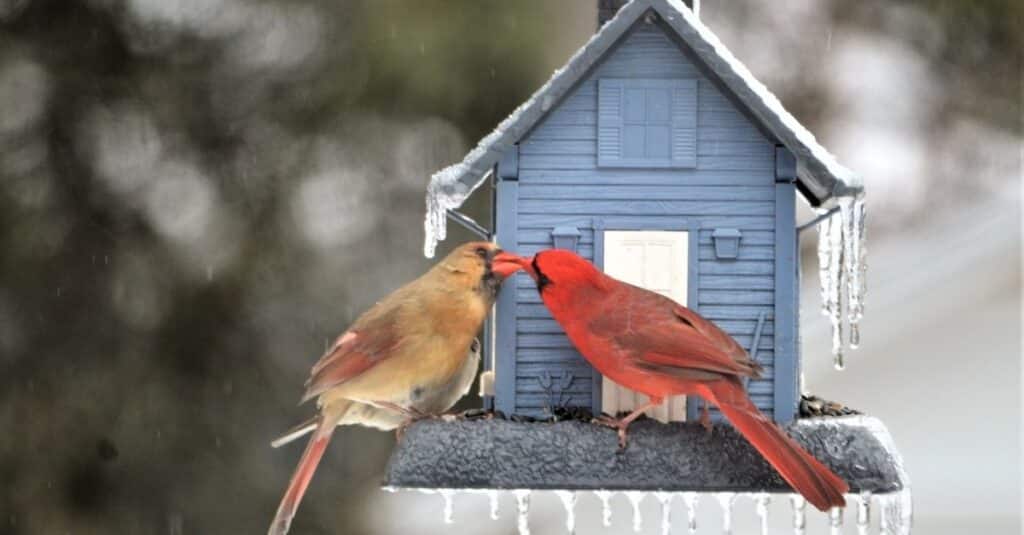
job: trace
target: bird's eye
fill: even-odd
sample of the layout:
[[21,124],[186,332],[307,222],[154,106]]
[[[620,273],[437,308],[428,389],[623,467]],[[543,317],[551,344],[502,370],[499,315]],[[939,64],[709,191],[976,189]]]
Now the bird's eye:
[[483,247],[480,247],[475,250],[476,254],[482,258],[486,258],[488,253],[487,249]]

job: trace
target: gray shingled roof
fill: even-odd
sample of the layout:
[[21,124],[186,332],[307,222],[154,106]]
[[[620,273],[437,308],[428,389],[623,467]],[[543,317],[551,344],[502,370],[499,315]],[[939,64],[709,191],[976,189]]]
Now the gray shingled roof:
[[650,10],[655,12],[695,54],[698,58],[746,108],[748,112],[796,156],[798,180],[801,191],[811,204],[817,206],[825,204],[834,197],[860,195],[863,190],[861,178],[836,160],[782,105],[779,101],[680,0],[632,0],[621,9],[613,19],[606,24],[546,83],[487,136],[461,161],[434,174],[428,187],[428,222],[443,219],[445,210],[457,208],[482,183],[505,152],[514,145],[569,93],[572,89],[629,29]]

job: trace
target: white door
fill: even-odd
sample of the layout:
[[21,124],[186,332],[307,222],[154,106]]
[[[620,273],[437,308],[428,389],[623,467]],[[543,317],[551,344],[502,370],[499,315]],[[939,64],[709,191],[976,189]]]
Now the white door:
[[[688,281],[688,233],[684,231],[604,231],[604,272],[611,276],[629,283],[664,295],[683,305],[687,305]],[[602,389],[602,411],[612,415],[624,411],[631,411],[647,402],[648,397],[618,385],[604,377]],[[666,400],[661,406],[647,411],[647,415],[661,421],[684,421],[686,414],[686,396],[677,396]]]

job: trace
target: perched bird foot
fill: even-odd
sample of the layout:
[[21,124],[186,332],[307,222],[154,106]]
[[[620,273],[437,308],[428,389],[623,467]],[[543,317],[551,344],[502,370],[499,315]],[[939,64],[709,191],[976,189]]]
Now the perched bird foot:
[[705,403],[703,406],[701,414],[699,418],[699,422],[704,428],[708,436],[711,436],[713,429],[713,424],[711,421],[708,407]]
[[593,419],[593,423],[617,430],[619,449],[620,451],[625,450],[628,444],[628,435],[627,431],[628,427],[631,422],[624,418],[620,419],[605,415],[602,415]]
[[400,441],[404,435],[407,428],[414,423],[421,420],[432,417],[432,415],[426,414],[413,407],[404,407],[394,403],[385,401],[378,401],[373,404],[386,409],[391,410],[406,417],[396,430],[396,440]]
[[376,401],[372,404],[387,409],[402,415],[413,421],[429,417],[430,415],[424,413],[413,407],[404,407],[395,403],[386,401]]

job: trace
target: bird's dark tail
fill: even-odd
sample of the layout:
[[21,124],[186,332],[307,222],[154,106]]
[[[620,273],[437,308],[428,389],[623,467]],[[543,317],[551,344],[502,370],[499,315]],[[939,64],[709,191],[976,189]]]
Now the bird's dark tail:
[[762,414],[750,400],[737,380],[722,380],[706,384],[711,401],[717,406],[733,425],[778,472],[784,480],[819,510],[826,511],[832,507],[845,507],[843,494],[849,491],[848,484],[800,446],[775,423]]
[[347,409],[348,403],[343,407],[326,407],[318,418],[311,437],[287,488],[271,525],[268,531],[268,535],[283,535],[287,533],[295,513],[330,440],[338,421]]

